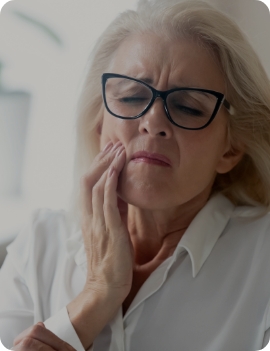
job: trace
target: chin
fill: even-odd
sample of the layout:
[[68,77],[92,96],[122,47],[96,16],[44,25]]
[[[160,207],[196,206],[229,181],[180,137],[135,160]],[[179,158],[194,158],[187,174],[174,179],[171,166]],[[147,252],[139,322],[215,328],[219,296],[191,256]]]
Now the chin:
[[166,207],[163,195],[158,192],[156,187],[144,183],[136,184],[129,182],[121,182],[119,181],[117,189],[118,196],[124,201],[129,204],[137,207],[142,209],[155,210],[162,209]]
[[160,210],[164,209],[164,206],[156,201],[154,202],[149,200],[146,196],[138,198],[134,197],[129,194],[128,196],[124,197],[121,196],[122,199],[127,203],[138,208],[145,210]]

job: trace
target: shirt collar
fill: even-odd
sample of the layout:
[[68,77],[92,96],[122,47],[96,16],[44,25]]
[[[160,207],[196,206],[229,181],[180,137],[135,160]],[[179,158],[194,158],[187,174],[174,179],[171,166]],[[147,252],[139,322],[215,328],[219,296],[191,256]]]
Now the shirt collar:
[[177,257],[184,249],[189,253],[192,264],[192,274],[194,278],[198,273],[211,252],[218,239],[224,230],[233,213],[235,206],[229,199],[220,193],[219,193],[212,196],[205,205],[198,213],[192,221],[176,247],[173,256]]
[[[231,217],[234,210],[235,206],[229,199],[220,193],[219,193],[212,196],[205,205],[198,213],[192,221],[179,242],[172,256],[173,261],[176,260],[178,255],[184,250],[186,250],[190,256],[192,264],[192,275],[194,279],[197,275],[207,258],[210,254],[219,237],[222,233]],[[87,261],[84,247],[82,233],[79,229],[73,236],[68,239],[66,244],[68,255],[74,258],[77,265],[81,266],[85,273],[87,272]]]

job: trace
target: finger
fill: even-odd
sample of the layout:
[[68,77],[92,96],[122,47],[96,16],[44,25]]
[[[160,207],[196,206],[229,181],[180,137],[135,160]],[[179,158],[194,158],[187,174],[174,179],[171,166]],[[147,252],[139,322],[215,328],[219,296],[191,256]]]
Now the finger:
[[104,189],[106,182],[108,170],[106,170],[103,174],[100,179],[94,186],[92,190],[92,223],[94,228],[96,228],[97,229],[93,232],[94,236],[96,233],[99,237],[100,233],[102,233],[106,232],[106,224],[105,222],[103,206],[104,202]]
[[107,224],[110,228],[120,228],[122,225],[122,221],[119,209],[118,208],[118,202],[119,202],[117,194],[118,177],[125,163],[125,150],[124,148],[118,157],[118,161],[111,165],[110,170],[109,168],[108,175],[106,181],[104,197],[104,217]]
[[93,184],[94,184],[99,180],[101,175],[109,166],[114,158],[116,153],[118,149],[122,144],[119,140],[118,142],[113,145],[113,144],[106,150],[105,151],[101,151],[95,158],[92,165],[90,170],[87,175],[86,175],[89,182]]
[[116,151],[121,142],[118,142],[106,151],[103,151],[96,156],[89,172],[83,176],[82,176],[80,184],[80,200],[83,211],[83,213],[85,216],[93,214],[92,207],[92,188],[100,178],[104,172],[109,167],[115,156]]
[[83,211],[85,211],[84,215],[87,215],[87,213],[92,213],[92,208],[91,204],[88,200],[89,198],[88,191],[91,187],[90,180],[91,182],[91,177],[90,177],[93,170],[94,170],[96,174],[99,170],[97,166],[95,165],[99,163],[104,164],[104,159],[102,162],[102,160],[109,152],[112,148],[114,143],[110,142],[109,142],[101,152],[96,156],[94,160],[91,168],[89,172],[81,177],[80,184],[80,200]]
[[[20,344],[20,348],[18,350],[23,350],[29,343],[32,348],[25,348],[26,350],[44,350],[49,351],[53,350],[62,351],[75,351],[73,347],[58,337],[52,332],[45,327],[38,324],[36,324],[27,329],[17,336],[13,342],[14,348],[16,351],[16,346]],[[35,349],[34,346],[42,347],[41,349],[37,348]],[[42,344],[34,343],[38,342]],[[45,346],[42,345],[44,342]]]
[[30,338],[26,337],[28,338],[24,338],[20,343],[16,344],[16,346],[13,346],[11,350],[18,351],[58,351],[58,349],[55,349],[37,340]]
[[[92,191],[92,197],[93,217],[94,225],[98,225],[98,228],[101,228],[102,232],[106,231],[107,227],[106,222],[104,216],[104,190],[107,179],[107,176],[108,170],[106,170],[99,181],[94,187]],[[119,167],[119,160],[121,163],[121,156],[119,159],[119,156],[124,149],[124,146],[120,146],[118,149],[114,159],[110,166]]]
[[122,220],[125,224],[127,227],[127,222],[128,208],[128,204],[122,199],[118,196],[117,199],[117,206],[119,210],[121,218],[122,218]]
[[[83,215],[83,220],[87,221],[81,224],[86,224],[86,227],[88,227],[89,220],[92,221],[94,216],[93,197],[95,197],[103,202],[104,194],[103,196],[104,191],[103,191],[106,178],[106,173],[110,164],[112,163],[119,147],[122,144],[119,142],[114,145],[108,152],[108,155],[105,156],[103,160],[100,160],[101,165],[93,166],[94,172],[90,173],[86,177],[84,185],[82,190],[83,204],[83,209],[82,207]],[[98,171],[100,179],[93,179],[94,175],[92,175]],[[104,164],[106,164],[106,168],[104,168]],[[99,174],[102,170],[103,174]],[[95,184],[91,183],[95,180]],[[104,223],[104,220],[101,222]]]

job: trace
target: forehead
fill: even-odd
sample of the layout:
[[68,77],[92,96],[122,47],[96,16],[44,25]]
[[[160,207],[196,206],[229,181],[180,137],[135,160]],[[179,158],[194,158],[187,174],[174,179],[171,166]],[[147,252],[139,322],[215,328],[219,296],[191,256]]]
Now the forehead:
[[108,72],[121,74],[144,80],[151,85],[160,87],[166,85],[166,89],[182,86],[203,88],[216,90],[225,93],[225,81],[220,66],[214,56],[210,54],[208,50],[192,40],[184,39],[171,40],[152,33],[145,33],[143,34],[133,34],[126,38],[120,45],[112,58]]

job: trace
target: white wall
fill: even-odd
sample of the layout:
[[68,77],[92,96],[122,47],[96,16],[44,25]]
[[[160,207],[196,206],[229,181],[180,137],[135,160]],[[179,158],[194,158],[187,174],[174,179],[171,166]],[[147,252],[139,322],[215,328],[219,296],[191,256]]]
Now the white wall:
[[[0,14],[0,60],[4,60],[6,66],[3,77],[6,88],[13,90],[20,89],[32,93],[32,102],[29,118],[29,125],[25,149],[25,159],[22,178],[23,192],[21,197],[0,199],[0,237],[5,237],[17,231],[27,220],[32,210],[38,207],[65,208],[69,199],[72,182],[72,174],[75,136],[74,131],[75,106],[80,85],[83,78],[83,71],[89,53],[97,38],[114,17],[121,11],[134,6],[134,0],[111,1],[107,0],[16,0],[6,4]],[[64,44],[61,48],[56,44],[45,34],[32,25],[18,19],[10,12],[17,10],[50,26],[62,39]]]
[[[26,155],[23,173],[23,197],[15,199],[0,199],[0,237],[15,232],[26,222],[31,211],[37,207],[65,208],[69,198],[72,182],[72,175],[74,144],[74,129],[75,105],[85,63],[90,50],[98,36],[116,15],[127,8],[134,8],[136,0],[14,0],[5,5],[0,16],[0,58],[4,59],[7,66],[4,73],[4,79],[7,87],[11,89],[21,89],[31,92],[33,99],[29,118],[30,122],[26,146]],[[269,42],[270,24],[270,18],[268,8],[263,3],[253,0],[206,0],[234,18],[249,37],[270,78],[270,46]],[[40,20],[52,27],[64,41],[63,47],[59,47],[44,34],[30,25],[20,21],[10,14],[11,10],[19,10],[32,17]]]

